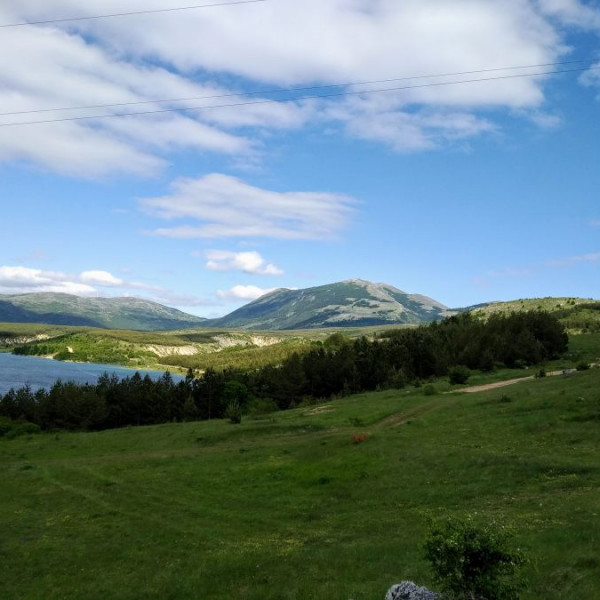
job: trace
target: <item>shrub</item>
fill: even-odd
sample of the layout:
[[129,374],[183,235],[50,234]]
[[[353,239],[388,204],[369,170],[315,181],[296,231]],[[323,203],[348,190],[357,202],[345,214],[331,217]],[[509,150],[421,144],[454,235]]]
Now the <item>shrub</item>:
[[240,424],[242,419],[242,413],[240,405],[237,400],[233,400],[228,403],[225,412],[225,417],[233,424]]
[[30,422],[13,421],[9,418],[5,417],[0,417],[0,437],[5,437],[9,439],[13,439],[22,435],[27,435],[40,433],[41,429],[38,425]]
[[432,396],[437,394],[437,390],[434,385],[430,384],[427,384],[423,389],[423,394],[426,396]]
[[462,384],[466,383],[469,378],[471,374],[469,368],[463,365],[457,365],[450,368],[448,372],[449,382],[454,385],[458,384]]
[[351,438],[352,443],[357,444],[359,444],[365,442],[369,439],[370,435],[368,432],[360,432],[352,435]]
[[512,533],[494,521],[478,526],[470,516],[467,520],[449,519],[446,522],[432,526],[425,544],[425,555],[431,564],[437,581],[444,593],[454,600],[517,600],[523,584],[519,574],[519,568],[525,563],[520,549],[512,547]]
[[536,378],[542,378],[546,377],[547,374],[545,369],[542,367],[536,372],[535,377]]
[[588,362],[584,361],[580,361],[576,366],[577,371],[584,371],[590,369],[590,365]]
[[262,416],[273,412],[278,411],[278,407],[275,401],[270,398],[252,398],[248,404],[248,412],[251,417],[257,418]]

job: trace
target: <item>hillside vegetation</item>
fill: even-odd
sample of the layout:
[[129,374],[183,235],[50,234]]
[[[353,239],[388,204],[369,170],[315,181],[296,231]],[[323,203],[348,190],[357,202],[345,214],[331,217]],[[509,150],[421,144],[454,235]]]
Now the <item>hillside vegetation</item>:
[[307,351],[313,342],[321,342],[334,333],[342,331],[345,337],[353,339],[363,336],[373,337],[390,328],[375,327],[267,332],[251,332],[211,328],[194,329],[169,332],[144,332],[46,325],[0,323],[0,350],[22,355],[48,357],[63,360],[123,365],[132,368],[153,368],[184,372],[191,368],[198,372],[211,367],[218,370],[229,368],[255,368],[279,363],[293,353]]
[[0,322],[21,323],[35,323],[57,325],[84,326],[114,329],[128,329],[149,331],[201,326],[203,319],[151,301],[133,297],[117,298],[105,298],[97,297],[87,298],[61,293],[31,293],[15,295],[0,295]]
[[600,369],[592,369],[567,377],[548,377],[478,394],[425,395],[424,388],[369,393],[241,421],[241,425],[218,421],[131,428],[95,433],[51,433],[0,440],[0,462],[4,476],[0,488],[0,526],[2,530],[0,577],[3,600],[83,598],[90,600],[128,600],[135,598],[281,600],[383,600],[387,587],[405,578],[435,588],[422,548],[430,517],[473,515],[484,522],[492,518],[516,527],[518,545],[530,560],[526,568],[527,586],[521,600],[591,600],[597,597],[600,578],[598,500],[600,492]]

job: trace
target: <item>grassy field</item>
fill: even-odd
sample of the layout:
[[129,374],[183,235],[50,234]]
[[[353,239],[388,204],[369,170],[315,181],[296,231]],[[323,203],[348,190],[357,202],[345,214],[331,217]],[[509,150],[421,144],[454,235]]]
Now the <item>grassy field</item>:
[[[4,600],[113,599],[382,600],[389,585],[406,578],[433,587],[430,570],[422,557],[422,543],[430,518],[471,513],[484,520],[493,517],[517,527],[519,544],[531,560],[527,568],[529,585],[523,600],[592,600],[600,598],[600,368],[564,377],[548,377],[485,393],[425,395],[425,388],[367,394],[242,421],[241,426],[222,421],[168,425],[83,434],[46,434],[0,441],[1,484],[0,489],[0,595]],[[356,445],[350,438],[357,432],[368,432],[369,440]]]

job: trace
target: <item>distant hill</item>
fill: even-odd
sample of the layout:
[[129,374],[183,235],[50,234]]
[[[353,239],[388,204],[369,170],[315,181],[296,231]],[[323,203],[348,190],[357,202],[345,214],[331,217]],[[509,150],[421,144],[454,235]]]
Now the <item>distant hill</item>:
[[451,314],[447,307],[428,297],[416,294],[408,294],[390,285],[356,279],[300,290],[279,289],[259,298],[222,318],[206,321],[204,325],[241,329],[264,330],[305,329],[330,327],[363,326],[402,324],[418,324],[432,321]]
[[0,322],[25,323],[39,323],[55,325],[66,325],[87,326],[111,329],[124,329],[148,331],[168,330],[198,327],[204,325],[205,319],[187,314],[178,310],[150,301],[137,298],[86,298],[60,293],[32,293],[17,295],[0,295]]
[[600,332],[600,301],[573,297],[546,297],[533,299],[523,299],[512,301],[487,303],[463,309],[471,312],[475,315],[484,319],[493,314],[508,314],[512,312],[539,310],[553,313],[561,322],[570,334],[591,333]]
[[570,310],[576,307],[596,302],[595,300],[572,297],[543,297],[545,298],[522,299],[507,301],[501,301],[485,303],[472,306],[459,310],[472,312],[481,316],[497,313],[508,314],[512,312],[539,310],[551,312]]

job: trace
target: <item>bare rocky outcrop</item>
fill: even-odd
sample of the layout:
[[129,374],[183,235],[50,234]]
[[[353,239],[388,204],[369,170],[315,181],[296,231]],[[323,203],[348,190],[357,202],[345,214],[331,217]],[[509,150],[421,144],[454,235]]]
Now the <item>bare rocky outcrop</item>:
[[412,582],[408,581],[404,581],[391,587],[388,591],[385,597],[385,600],[441,600],[440,596],[436,593],[424,587],[418,586]]
[[33,336],[6,337],[0,337],[0,346],[4,346],[8,347],[12,346],[28,344],[29,343],[43,341],[47,340],[51,338],[51,336],[44,334],[40,334]]
[[144,350],[151,352],[161,358],[174,355],[179,356],[192,356],[198,353],[198,349],[194,346],[190,345],[186,346],[175,346],[153,345],[144,345]]

